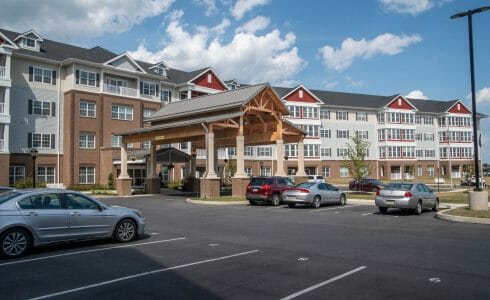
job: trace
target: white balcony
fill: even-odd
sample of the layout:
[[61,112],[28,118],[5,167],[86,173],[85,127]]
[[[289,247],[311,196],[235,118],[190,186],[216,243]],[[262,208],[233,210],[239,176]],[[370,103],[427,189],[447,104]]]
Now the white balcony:
[[133,97],[137,97],[137,89],[130,88],[122,86],[118,86],[114,85],[104,84],[103,87],[103,92],[106,93],[123,96]]
[[409,173],[405,173],[404,176],[405,179],[408,180],[414,180],[414,178],[415,178],[413,174]]
[[401,180],[401,173],[391,173],[391,180]]
[[5,103],[1,102],[0,105],[0,114],[5,114]]
[[196,154],[196,158],[199,159],[206,159],[206,149],[197,149]]
[[0,78],[7,78],[6,73],[6,67],[4,66],[0,66]]

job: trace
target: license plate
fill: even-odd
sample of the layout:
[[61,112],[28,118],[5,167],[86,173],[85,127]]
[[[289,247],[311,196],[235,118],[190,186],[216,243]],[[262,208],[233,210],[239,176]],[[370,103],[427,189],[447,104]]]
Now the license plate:
[[253,192],[258,192],[258,189],[253,189]]
[[386,204],[393,205],[395,204],[395,200],[386,200],[386,202],[385,200]]

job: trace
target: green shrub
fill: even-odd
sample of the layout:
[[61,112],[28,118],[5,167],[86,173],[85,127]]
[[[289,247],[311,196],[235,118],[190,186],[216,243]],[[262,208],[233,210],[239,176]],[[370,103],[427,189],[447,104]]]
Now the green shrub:
[[167,187],[170,189],[180,189],[182,186],[182,182],[180,181],[172,181],[167,183]]
[[[33,186],[33,181],[32,177],[26,177],[24,178],[19,180],[14,183],[13,187],[17,189],[21,189],[32,188]],[[36,182],[36,188],[45,188],[47,187],[46,183],[42,182]]]
[[113,173],[110,173],[108,176],[108,189],[113,190],[114,190],[114,178]]
[[91,185],[71,185],[66,189],[77,191],[90,191],[95,186]]
[[143,189],[135,189],[132,191],[132,195],[139,195],[146,194]]

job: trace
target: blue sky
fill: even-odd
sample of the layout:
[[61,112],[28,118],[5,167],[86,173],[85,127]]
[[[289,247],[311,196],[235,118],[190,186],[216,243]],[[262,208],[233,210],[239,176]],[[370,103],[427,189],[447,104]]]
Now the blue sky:
[[[470,88],[467,19],[449,20],[450,15],[482,6],[490,6],[490,1],[438,0],[347,0],[340,1],[232,0],[165,0],[155,1],[141,0],[127,1],[107,0],[93,1],[13,0],[2,3],[0,27],[23,32],[32,28],[45,37],[89,47],[99,45],[118,53],[128,51],[136,58],[153,61],[164,59],[172,67],[190,70],[212,65],[225,79],[235,78],[248,83],[268,81],[278,85],[292,86],[301,83],[309,88],[383,95],[402,94],[438,100],[460,99],[469,104]],[[490,10],[474,16],[474,38],[478,111],[490,114]],[[486,162],[490,161],[490,121],[484,120],[483,156]]]

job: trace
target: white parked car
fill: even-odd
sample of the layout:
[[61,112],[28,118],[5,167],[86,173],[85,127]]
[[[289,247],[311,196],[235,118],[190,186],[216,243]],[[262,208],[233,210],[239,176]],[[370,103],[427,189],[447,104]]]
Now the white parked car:
[[319,182],[324,183],[325,181],[323,176],[319,175],[309,175],[308,178],[308,182]]

